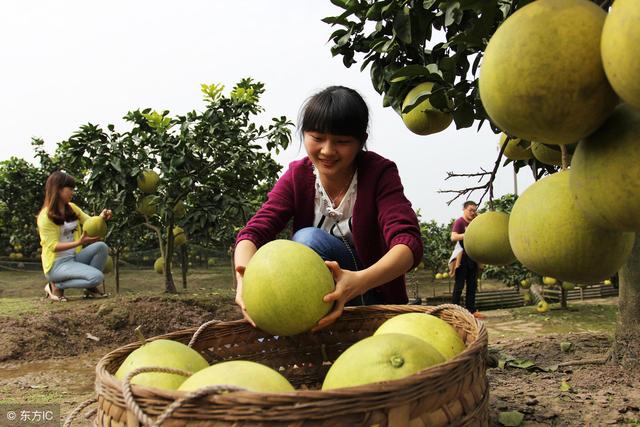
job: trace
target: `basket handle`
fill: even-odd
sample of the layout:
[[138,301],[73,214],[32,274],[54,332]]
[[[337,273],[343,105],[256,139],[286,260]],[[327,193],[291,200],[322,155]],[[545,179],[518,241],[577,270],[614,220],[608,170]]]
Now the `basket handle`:
[[195,343],[200,334],[209,326],[215,324],[222,322],[218,320],[212,320],[204,323],[199,327],[193,335],[189,343],[188,344],[189,347],[192,347]]
[[188,377],[192,375],[192,372],[174,368],[160,367],[142,367],[129,372],[123,381],[122,391],[126,406],[136,417],[143,425],[157,427],[161,426],[175,411],[184,405],[184,404],[210,394],[217,394],[229,391],[246,391],[246,389],[240,387],[228,385],[219,385],[204,387],[189,393],[183,397],[178,398],[163,411],[163,412],[155,421],[145,413],[136,401],[132,391],[131,379],[138,374],[153,372],[167,373],[181,375]]
[[[70,427],[73,421],[82,410],[92,404],[98,402],[97,398],[94,397],[86,400],[76,406],[73,410],[67,417],[64,422],[63,427]],[[95,408],[93,410],[84,415],[87,419],[97,411]]]

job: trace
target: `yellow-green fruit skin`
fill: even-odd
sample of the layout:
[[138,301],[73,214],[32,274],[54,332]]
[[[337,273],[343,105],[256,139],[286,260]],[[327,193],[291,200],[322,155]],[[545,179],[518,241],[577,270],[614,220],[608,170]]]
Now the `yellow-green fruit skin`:
[[154,270],[159,274],[163,274],[164,270],[164,260],[161,256],[160,258],[157,258],[154,263]]
[[[416,106],[409,112],[402,115],[403,122],[409,130],[418,135],[427,135],[439,132],[447,128],[451,123],[454,117],[449,113],[445,113],[434,108],[427,98]],[[420,96],[430,92],[434,84],[430,82],[426,82],[420,84],[411,90],[406,96],[403,103],[402,109],[413,103]]]
[[469,223],[465,232],[464,239],[464,243],[465,251],[470,258],[480,263],[492,265],[507,265],[513,263],[516,259],[511,247],[509,240],[509,214],[502,212],[490,211],[479,215]]
[[181,246],[187,243],[187,237],[184,231],[181,227],[174,227],[173,231],[174,237],[174,246],[177,247]]
[[423,340],[430,344],[444,356],[447,360],[454,357],[465,349],[465,345],[461,338],[453,327],[445,321],[435,316],[424,313],[406,313],[395,316],[384,322],[376,331],[374,335],[393,333],[407,334]]
[[339,356],[328,371],[322,386],[322,390],[327,390],[368,384],[404,378],[431,366],[444,362],[445,358],[439,351],[425,341],[410,335],[390,333],[371,336],[361,340],[352,345]]
[[571,192],[578,207],[591,223],[606,229],[621,231],[640,231],[640,160],[640,112],[622,103],[603,126],[579,143],[573,158],[570,185]]
[[255,392],[274,393],[295,391],[294,387],[290,384],[288,380],[278,372],[267,366],[251,361],[229,361],[215,364],[199,371],[184,381],[178,389],[180,391],[193,391],[204,387],[216,385],[229,385],[243,388]]
[[157,189],[159,182],[159,175],[155,171],[151,170],[145,170],[139,175],[137,179],[138,187],[142,192],[147,194],[154,193]]
[[532,142],[531,148],[533,156],[535,159],[542,163],[549,165],[562,166],[562,156],[561,151],[552,148],[544,144],[536,142]]
[[[142,367],[170,367],[185,370],[194,373],[209,366],[208,362],[198,352],[184,344],[176,341],[161,339],[149,342],[130,353],[115,373],[117,379],[123,380],[129,372]],[[131,383],[155,388],[175,390],[184,382],[187,377],[180,375],[164,373],[143,373],[133,377]]]
[[105,262],[105,264],[103,268],[103,272],[104,274],[108,274],[112,272],[113,270],[113,258],[110,256],[108,256]]
[[98,216],[93,216],[87,219],[86,219],[83,225],[83,230],[88,236],[93,237],[98,237],[103,238],[106,236],[107,228],[106,221],[102,217]]
[[609,231],[592,225],[577,207],[569,189],[570,169],[550,175],[536,182],[526,189],[514,204],[509,221],[509,238],[513,252],[521,263],[530,270],[538,274],[576,283],[595,283],[613,275],[624,263],[630,254],[636,233]]
[[287,240],[274,240],[260,247],[247,264],[243,281],[243,298],[248,314],[259,328],[274,335],[287,336],[298,334],[309,330],[331,310],[332,303],[323,302],[323,297],[333,291],[334,283],[332,274],[320,256],[310,248],[300,243]]
[[636,54],[640,42],[640,8],[637,0],[615,0],[608,14],[602,31],[601,48],[601,53],[605,72],[610,83],[617,94],[627,103],[640,110],[640,55]]
[[604,11],[595,4],[586,0],[538,0],[521,8],[508,18],[496,31],[487,45],[480,71],[479,86],[482,103],[490,118],[507,133],[527,140],[553,144],[566,144],[575,143],[598,128],[613,110],[618,100],[605,75],[600,54],[600,36],[606,15]]
[[[511,138],[505,148],[503,153],[508,159],[516,161],[519,160],[529,160],[532,156],[532,152],[530,147],[524,148],[520,145],[522,141],[522,143],[526,145],[527,143],[523,142],[520,138]],[[499,148],[502,148],[506,141],[507,135],[503,133],[501,136],[499,143]]]
[[155,215],[157,211],[157,207],[158,203],[156,196],[146,196],[139,201],[137,207],[137,212],[143,215],[150,216],[148,217]]

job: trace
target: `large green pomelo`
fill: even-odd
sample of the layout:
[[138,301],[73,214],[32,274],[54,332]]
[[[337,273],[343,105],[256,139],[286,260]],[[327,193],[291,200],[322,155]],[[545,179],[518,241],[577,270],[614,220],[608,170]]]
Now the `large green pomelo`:
[[141,214],[150,217],[157,213],[158,203],[158,197],[150,195],[145,197],[138,201],[137,208],[136,210]]
[[256,362],[248,361],[227,361],[210,366],[196,373],[184,381],[178,390],[181,391],[193,391],[204,387],[216,385],[230,385],[244,388],[251,391],[269,393],[288,392],[295,391],[294,387],[290,384],[288,380],[278,372],[271,368]]
[[[518,138],[511,138],[505,147],[504,154],[508,159],[516,161],[517,160],[529,160],[532,156],[531,147],[523,147],[523,145],[527,146],[529,143]],[[502,133],[500,138],[499,145],[500,149],[505,143],[507,136],[505,133]]]
[[[419,135],[427,135],[439,132],[447,128],[451,123],[453,119],[452,115],[441,111],[432,106],[427,98],[407,113],[402,115],[403,122],[409,130]],[[418,85],[411,90],[406,96],[403,103],[402,109],[415,102],[418,97],[430,93],[434,84],[431,82],[426,82]]]
[[632,249],[635,233],[608,231],[591,224],[578,208],[570,191],[569,184],[571,169],[550,175],[536,182],[526,189],[514,204],[509,220],[509,239],[514,253],[519,261],[530,270],[540,275],[553,277],[563,281],[578,283],[594,283],[611,276],[624,264]]
[[576,204],[589,221],[605,229],[621,231],[640,231],[640,157],[640,112],[622,103],[602,127],[579,143],[572,162],[570,188]]
[[465,349],[465,345],[461,338],[454,328],[447,322],[435,316],[424,313],[404,313],[387,320],[377,329],[374,335],[393,333],[407,334],[423,340],[430,344],[437,350],[447,359],[454,357]]
[[260,247],[247,264],[243,281],[243,298],[248,314],[259,328],[274,335],[283,336],[295,335],[309,330],[331,310],[332,303],[323,302],[323,297],[334,290],[334,283],[332,274],[320,256],[310,248],[300,243],[287,240],[274,240]]
[[464,234],[464,243],[465,251],[469,257],[479,263],[493,265],[507,265],[513,263],[516,259],[509,242],[509,214],[502,212],[490,211],[479,215],[470,222]]
[[538,0],[519,9],[498,28],[488,43],[481,66],[479,81],[480,96],[484,107],[490,118],[507,133],[527,140],[553,144],[566,144],[575,143],[598,128],[612,111],[617,102],[617,96],[606,79],[600,54],[600,37],[606,13],[594,3],[584,0]]
[[182,200],[179,200],[174,206],[173,211],[175,218],[179,219],[183,217],[186,213],[186,209]]
[[[208,362],[195,350],[177,341],[161,339],[146,343],[128,355],[115,374],[116,379],[123,380],[129,372],[142,367],[168,367],[180,369],[195,373],[209,366]],[[131,383],[155,388],[175,390],[184,382],[187,377],[181,375],[164,373],[143,373],[133,377]]]
[[98,216],[93,216],[85,220],[83,224],[83,230],[88,236],[92,237],[96,237],[105,238],[107,230],[107,226],[106,222],[102,217]]
[[531,146],[533,157],[541,163],[549,165],[562,166],[562,156],[561,151],[539,142],[532,142]]
[[322,386],[322,390],[350,387],[404,378],[431,366],[444,362],[445,358],[435,347],[423,340],[407,334],[390,333],[371,336],[357,342],[345,350],[336,360],[327,373]]
[[154,270],[159,274],[163,274],[164,272],[164,258],[162,257],[158,257],[154,262]]
[[148,194],[156,192],[159,182],[159,175],[155,171],[151,170],[145,170],[137,177],[137,181],[138,187],[142,192]]
[[640,109],[640,58],[636,50],[640,44],[640,8],[637,0],[616,0],[611,7],[602,30],[601,53],[605,72],[610,83],[617,94],[626,102],[636,108]]
[[112,272],[113,270],[114,265],[113,262],[113,258],[110,256],[108,256],[106,260],[103,268],[103,272],[104,274],[108,274]]
[[178,247],[187,243],[187,237],[185,231],[180,227],[176,226],[173,230],[174,238],[174,247]]

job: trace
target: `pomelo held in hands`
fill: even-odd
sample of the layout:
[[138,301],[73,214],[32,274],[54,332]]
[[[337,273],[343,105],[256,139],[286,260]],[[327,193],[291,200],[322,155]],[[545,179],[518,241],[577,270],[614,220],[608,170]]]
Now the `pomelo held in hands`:
[[455,356],[465,349],[465,345],[461,338],[453,327],[445,321],[435,316],[424,313],[405,313],[393,317],[384,322],[376,331],[373,335],[378,335],[392,333],[398,333],[410,335],[423,340],[430,344],[437,350],[447,359],[449,359]]
[[355,386],[404,378],[424,369],[445,361],[444,356],[430,344],[423,340],[410,335],[393,333],[372,336],[356,342],[338,357],[329,370],[322,385],[323,390]]
[[[115,374],[116,378],[123,380],[129,372],[142,367],[167,367],[180,369],[194,373],[209,366],[208,362],[195,350],[180,342],[164,339],[160,339],[146,343],[128,355]],[[155,388],[175,390],[188,378],[181,375],[156,372],[152,373],[144,373],[134,376],[131,383]]]
[[323,317],[331,310],[332,304],[323,302],[323,297],[334,290],[334,283],[332,274],[320,256],[310,248],[302,244],[288,240],[274,240],[260,247],[247,264],[244,275],[242,296],[249,315],[259,328],[274,335],[283,336],[290,336],[310,330]]
[[229,385],[244,388],[250,391],[257,392],[273,393],[282,392],[290,392],[295,390],[288,380],[278,372],[271,368],[256,362],[248,361],[228,361],[215,364],[199,371],[184,381],[178,390],[181,391],[192,391],[209,386],[220,385]]
[[98,216],[92,216],[85,221],[83,225],[83,229],[86,234],[91,237],[98,237],[103,238],[106,236],[107,228],[106,221],[102,217]]

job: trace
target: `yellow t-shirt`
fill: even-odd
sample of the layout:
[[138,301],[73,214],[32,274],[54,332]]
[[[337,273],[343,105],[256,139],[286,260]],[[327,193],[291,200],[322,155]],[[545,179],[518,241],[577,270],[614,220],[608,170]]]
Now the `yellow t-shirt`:
[[[59,243],[60,237],[60,226],[54,223],[47,215],[48,209],[42,209],[37,218],[37,222],[42,250],[41,256],[44,273],[46,274],[51,270],[56,258],[55,246]],[[78,218],[81,225],[90,217],[73,203],[68,203]],[[74,232],[74,240],[80,239],[82,232],[78,226]],[[79,246],[74,250],[77,254],[83,247]]]

